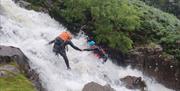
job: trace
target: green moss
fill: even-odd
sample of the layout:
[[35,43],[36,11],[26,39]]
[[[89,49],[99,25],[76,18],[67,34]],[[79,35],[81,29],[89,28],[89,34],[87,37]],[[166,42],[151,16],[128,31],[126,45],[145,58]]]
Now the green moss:
[[158,45],[156,43],[150,42],[147,46],[150,48],[156,48]]
[[22,75],[20,74],[13,77],[10,77],[0,78],[0,90],[3,91],[35,91],[35,90],[32,84],[30,84],[32,83],[28,81],[27,78],[26,78]]
[[2,71],[9,73],[8,74],[10,75],[6,77],[1,77],[0,80],[0,91],[36,91],[33,85],[32,84],[24,75],[20,74],[15,74],[11,72],[9,72],[5,70]]
[[31,8],[36,11],[40,11],[38,10],[42,7],[40,6],[32,5]]
[[8,64],[15,66],[16,68],[18,66],[16,62],[15,61],[14,59],[13,61]]

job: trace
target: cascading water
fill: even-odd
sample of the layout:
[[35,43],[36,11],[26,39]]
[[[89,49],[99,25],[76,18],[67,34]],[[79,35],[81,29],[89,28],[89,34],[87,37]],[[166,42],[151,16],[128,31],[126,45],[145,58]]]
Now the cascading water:
[[[48,42],[54,38],[61,32],[67,30],[48,15],[43,13],[32,11],[34,10],[28,10],[18,7],[13,1],[9,0],[1,0],[0,3],[0,45],[9,45],[19,47],[27,56],[30,60],[30,66],[38,72],[42,81],[43,86],[49,91],[82,91],[83,86],[87,83],[93,81],[98,83],[102,85],[109,84],[117,91],[133,91],[124,87],[119,80],[119,79],[128,75],[137,76],[141,76],[146,82],[148,87],[148,91],[173,91],[170,89],[168,89],[163,86],[155,81],[147,77],[143,76],[142,72],[129,68],[131,67],[124,68],[116,66],[112,62],[108,60],[108,62],[103,65],[91,52],[80,52],[73,49],[69,47],[69,51],[67,53],[70,63],[72,70],[66,70],[66,66],[61,56],[57,57],[52,51],[52,45],[47,45]],[[79,37],[72,40],[74,44],[81,48],[86,48],[86,41],[84,37]],[[108,77],[104,77],[105,74]]]

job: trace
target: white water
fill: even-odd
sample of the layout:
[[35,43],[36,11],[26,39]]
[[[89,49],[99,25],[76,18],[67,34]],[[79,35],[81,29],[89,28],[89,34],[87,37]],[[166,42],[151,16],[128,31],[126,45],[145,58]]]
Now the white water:
[[[67,30],[48,15],[43,13],[40,13],[33,11],[26,10],[17,6],[10,0],[0,0],[0,25],[2,28],[0,31],[0,45],[12,45],[20,48],[27,56],[30,60],[30,66],[38,72],[42,81],[44,87],[49,91],[82,91],[83,86],[87,83],[93,81],[98,83],[102,85],[109,84],[117,91],[133,91],[125,88],[118,80],[118,79],[128,75],[137,76],[141,76],[146,82],[148,87],[148,91],[173,91],[166,88],[160,84],[157,83],[153,80],[147,77],[143,76],[142,72],[138,71],[139,70],[134,70],[129,67],[125,68],[119,67],[113,64],[109,61],[104,65],[100,63],[100,62],[92,53],[88,52],[80,52],[73,49],[69,47],[69,51],[67,53],[70,63],[72,70],[66,70],[66,66],[63,59],[60,57],[56,57],[52,51],[52,46],[46,45],[49,41],[56,37],[59,33]],[[74,38],[73,43],[81,48],[86,48],[86,43],[84,37]],[[105,73],[109,78],[102,77]]]

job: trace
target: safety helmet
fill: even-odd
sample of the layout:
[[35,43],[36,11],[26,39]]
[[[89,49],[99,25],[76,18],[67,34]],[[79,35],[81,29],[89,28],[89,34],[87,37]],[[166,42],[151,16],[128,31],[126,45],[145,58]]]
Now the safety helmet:
[[59,36],[59,38],[60,38],[65,41],[71,40],[72,38],[72,36],[70,32],[66,31],[62,32]]
[[93,41],[89,41],[88,44],[90,46],[94,46],[95,45],[95,41],[91,40]]

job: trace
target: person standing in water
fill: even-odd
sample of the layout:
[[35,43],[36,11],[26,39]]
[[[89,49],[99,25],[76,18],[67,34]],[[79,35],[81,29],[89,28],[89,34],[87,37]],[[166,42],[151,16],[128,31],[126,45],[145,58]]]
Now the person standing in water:
[[83,50],[79,48],[74,45],[71,40],[72,38],[72,36],[70,32],[64,31],[66,32],[63,32],[57,37],[53,40],[48,43],[49,45],[53,43],[54,43],[53,49],[53,53],[54,51],[56,55],[60,54],[63,58],[65,61],[67,68],[67,69],[71,69],[69,65],[69,61],[66,54],[66,46],[69,45],[76,50],[81,51]]

